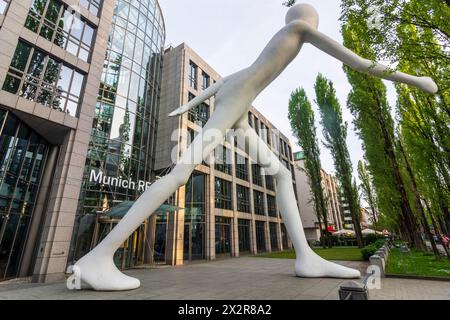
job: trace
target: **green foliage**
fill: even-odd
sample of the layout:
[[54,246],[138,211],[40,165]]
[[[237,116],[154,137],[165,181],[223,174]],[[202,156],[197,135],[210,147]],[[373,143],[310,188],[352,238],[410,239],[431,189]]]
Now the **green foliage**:
[[291,6],[295,5],[296,1],[297,0],[288,0],[284,2],[283,1],[283,5],[287,7],[291,7]]
[[[405,154],[413,172],[419,195],[429,207],[428,218],[434,217],[442,222],[439,227],[450,231],[450,215],[449,211],[450,195],[450,53],[450,6],[448,1],[436,0],[342,0],[342,21],[347,24],[351,23],[352,32],[358,37],[351,40],[356,40],[356,47],[364,46],[364,53],[371,52],[367,57],[374,60],[390,61],[391,65],[398,62],[397,69],[410,74],[421,76],[430,76],[438,84],[439,92],[435,97],[415,88],[397,84],[396,89],[398,94],[397,109],[399,128],[399,138],[404,146]],[[392,225],[392,213],[381,218],[386,225]],[[375,180],[379,176],[373,169],[373,161],[369,161],[369,168]],[[379,189],[374,181],[375,192],[380,196]],[[386,208],[379,207],[384,212]],[[376,200],[383,203],[383,199]]]
[[[419,235],[417,220],[413,208],[414,198],[410,189],[410,181],[402,162],[398,157],[396,147],[395,126],[386,97],[386,87],[380,79],[353,70],[347,67],[343,67],[353,90],[349,93],[347,104],[354,117],[354,123],[358,134],[363,142],[363,146],[368,164],[368,168],[373,178],[373,186],[376,193],[376,203],[382,215],[389,216],[389,222],[395,221],[397,226],[408,239],[409,243],[414,246],[422,247],[423,243]],[[345,46],[362,56],[371,60],[377,60],[379,53],[374,47],[370,39],[371,28],[367,22],[367,14],[373,7],[365,1],[355,1],[343,1],[342,32]],[[353,8],[361,7],[360,11]]]
[[359,245],[362,246],[362,240],[361,227],[359,221],[359,217],[360,207],[356,191],[352,183],[352,166],[346,141],[347,135],[347,125],[343,120],[341,107],[337,98],[333,83],[320,74],[316,78],[315,86],[316,102],[319,107],[321,118],[321,123],[323,127],[323,134],[325,139],[324,144],[329,150],[333,158],[337,178],[344,196],[348,203],[352,219]]
[[305,156],[305,171],[310,183],[315,210],[320,223],[323,222],[326,230],[328,225],[328,211],[325,198],[322,187],[320,151],[318,144],[316,132],[314,113],[310,103],[303,88],[295,90],[291,95],[289,103],[289,112],[288,116],[293,133],[302,149]]
[[361,250],[361,254],[363,258],[365,261],[369,261],[370,256],[374,255],[376,252],[377,251],[384,245],[385,241],[384,239],[380,239],[366,246],[362,249]]

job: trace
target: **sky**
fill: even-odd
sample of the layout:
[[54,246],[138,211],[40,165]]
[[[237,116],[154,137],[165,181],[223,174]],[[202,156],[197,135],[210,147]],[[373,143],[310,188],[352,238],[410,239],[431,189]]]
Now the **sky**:
[[[172,45],[175,47],[184,42],[195,51],[223,77],[249,66],[257,57],[275,33],[284,26],[285,16],[288,9],[282,5],[282,0],[160,0],[166,27],[166,46]],[[339,100],[343,110],[343,117],[349,126],[347,142],[354,170],[354,176],[357,180],[357,161],[363,159],[363,152],[361,142],[355,132],[350,111],[346,107],[347,96],[351,88],[342,69],[342,63],[329,56],[307,43],[302,49],[299,55],[277,79],[258,96],[254,103],[255,107],[291,140],[294,152],[300,150],[296,139],[292,134],[288,118],[288,104],[291,92],[298,87],[304,88],[315,110],[317,133],[321,150],[321,166],[329,173],[334,174],[333,158],[330,153],[322,144],[323,137],[317,105],[313,102],[315,99],[314,84],[317,74],[321,73],[333,82]],[[342,43],[339,18],[341,0],[300,0],[296,3],[309,3],[315,7],[320,17],[319,30]],[[388,99],[391,105],[395,105],[395,90],[391,83],[386,82],[388,90]]]

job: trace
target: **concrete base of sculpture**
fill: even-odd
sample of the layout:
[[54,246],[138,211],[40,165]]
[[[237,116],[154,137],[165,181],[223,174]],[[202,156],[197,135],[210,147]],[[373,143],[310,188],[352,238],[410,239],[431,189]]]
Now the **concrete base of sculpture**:
[[113,254],[135,229],[181,186],[185,185],[196,166],[206,159],[221,141],[211,142],[205,133],[212,131],[218,132],[221,138],[225,136],[227,129],[234,128],[246,137],[246,146],[252,156],[266,171],[274,175],[277,181],[277,202],[284,222],[296,253],[295,271],[297,276],[306,277],[359,278],[361,272],[324,260],[311,250],[306,240],[293,188],[291,172],[284,167],[263,141],[248,124],[247,114],[254,100],[272,81],[276,79],[297,55],[304,43],[309,43],[355,69],[387,79],[412,85],[432,93],[438,90],[431,78],[420,78],[397,72],[388,72],[388,68],[379,64],[373,65],[372,61],[361,58],[335,41],[318,31],[318,14],[312,6],[305,4],[299,4],[289,9],[286,18],[286,25],[274,36],[258,58],[251,66],[227,77],[207,89],[203,93],[172,113],[171,116],[177,116],[198,105],[205,100],[215,95],[215,111],[203,129],[203,134],[199,134],[194,140],[171,173],[158,180],[136,201],[127,214],[99,245],[76,263],[75,267],[81,280],[95,290],[117,291],[134,289],[140,286],[139,280],[127,276],[118,270],[113,261]]

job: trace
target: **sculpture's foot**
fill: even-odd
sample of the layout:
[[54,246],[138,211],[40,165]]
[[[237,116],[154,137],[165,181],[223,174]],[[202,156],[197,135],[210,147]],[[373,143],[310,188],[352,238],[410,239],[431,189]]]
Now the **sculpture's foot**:
[[340,265],[326,260],[322,258],[315,253],[311,250],[308,254],[297,259],[295,265],[295,272],[298,277],[313,278],[327,277],[336,278],[343,278],[347,279],[360,278],[361,276],[360,271]]
[[83,287],[87,286],[97,291],[119,291],[132,290],[140,287],[140,281],[137,279],[126,275],[117,269],[111,257],[107,257],[98,255],[94,255],[93,251],[79,260],[75,265],[78,269],[80,279]]

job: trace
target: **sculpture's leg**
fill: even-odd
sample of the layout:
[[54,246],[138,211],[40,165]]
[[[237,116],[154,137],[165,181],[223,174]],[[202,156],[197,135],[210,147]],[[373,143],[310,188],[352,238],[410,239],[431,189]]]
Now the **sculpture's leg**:
[[128,290],[134,289],[140,286],[139,280],[128,276],[119,271],[113,261],[113,255],[119,247],[139,226],[145,220],[181,186],[185,185],[195,167],[205,159],[223,139],[227,128],[234,126],[233,120],[226,108],[218,108],[203,129],[206,134],[198,135],[186,151],[171,173],[161,178],[151,185],[149,189],[140,196],[117,226],[112,230],[102,242],[90,252],[79,260],[75,265],[78,269],[82,282],[97,290],[111,291]]
[[247,147],[251,156],[257,157],[257,161],[266,171],[270,171],[274,174],[277,181],[277,202],[285,225],[295,250],[296,254],[295,271],[297,276],[304,277],[323,277],[346,278],[360,278],[360,272],[328,261],[317,255],[309,246],[306,239],[294,192],[291,172],[285,168],[278,158],[268,147],[265,143],[248,124],[246,115],[243,119],[238,122],[237,127],[245,132]]

